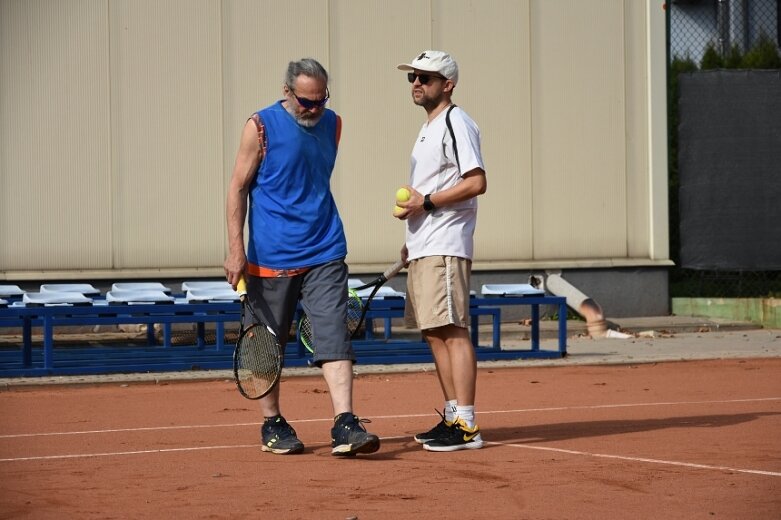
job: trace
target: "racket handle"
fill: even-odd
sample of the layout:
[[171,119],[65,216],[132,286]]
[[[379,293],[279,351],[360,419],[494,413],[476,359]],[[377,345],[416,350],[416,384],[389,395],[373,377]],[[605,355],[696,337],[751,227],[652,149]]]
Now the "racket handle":
[[241,299],[242,299],[246,296],[247,292],[247,285],[244,276],[241,276],[237,284],[237,286],[236,291]]
[[386,281],[393,277],[400,272],[400,271],[404,266],[404,262],[400,259],[383,273],[383,277]]

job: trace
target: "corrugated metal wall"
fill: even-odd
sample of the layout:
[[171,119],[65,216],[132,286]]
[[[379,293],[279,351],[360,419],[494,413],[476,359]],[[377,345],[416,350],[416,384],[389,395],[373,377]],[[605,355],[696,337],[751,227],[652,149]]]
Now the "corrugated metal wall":
[[666,153],[664,141],[650,147],[650,134],[665,122],[651,115],[664,109],[664,94],[648,75],[664,75],[664,34],[648,33],[663,20],[662,2],[623,0],[495,0],[299,1],[215,0],[0,0],[0,279],[100,277],[219,275],[225,251],[224,198],[241,129],[249,114],[279,99],[287,61],[307,56],[318,58],[331,73],[331,107],[344,117],[344,131],[333,186],[347,228],[352,270],[375,269],[394,260],[403,241],[403,224],[391,217],[394,190],[407,180],[411,145],[425,114],[411,102],[409,84],[395,65],[430,47],[449,50],[460,63],[461,76],[454,98],[481,126],[490,189],[480,200],[476,269],[565,266],[656,265],[667,260],[667,229],[660,229],[659,211],[666,211],[666,170],[650,160]]

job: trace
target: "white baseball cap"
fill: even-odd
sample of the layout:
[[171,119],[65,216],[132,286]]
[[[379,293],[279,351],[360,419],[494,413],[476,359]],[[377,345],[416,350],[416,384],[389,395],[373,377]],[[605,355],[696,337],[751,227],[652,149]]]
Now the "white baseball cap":
[[435,72],[450,80],[456,85],[458,81],[458,66],[455,60],[448,54],[444,52],[435,50],[426,50],[417,56],[409,63],[400,64],[396,67],[400,70],[412,71],[410,70],[419,70],[429,72]]

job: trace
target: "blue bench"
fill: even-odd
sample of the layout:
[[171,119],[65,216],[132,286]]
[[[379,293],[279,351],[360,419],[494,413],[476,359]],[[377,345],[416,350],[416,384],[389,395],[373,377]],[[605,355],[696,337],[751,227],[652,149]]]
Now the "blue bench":
[[[479,297],[471,299],[471,307],[470,311],[474,315],[491,314],[493,323],[492,332],[493,348],[500,348],[501,328],[501,308],[506,306],[529,305],[531,309],[531,336],[529,357],[564,357],[566,353],[567,327],[567,306],[565,297],[551,296],[499,296],[495,297]],[[540,308],[543,304],[557,307],[558,323],[557,335],[558,345],[558,350],[541,350],[540,345]],[[472,333],[473,343],[477,345],[476,336],[477,332],[474,318],[472,324]]]
[[[225,323],[239,322],[240,304],[235,302],[179,303],[156,304],[47,306],[11,306],[0,308],[0,327],[20,328],[22,332],[22,345],[0,348],[0,376],[23,376],[204,369],[223,369],[231,367],[233,344],[225,345]],[[470,312],[472,316],[471,333],[479,360],[562,357],[566,355],[566,298],[545,296],[541,297],[517,297],[473,298]],[[391,328],[392,319],[403,317],[404,300],[399,297],[373,301],[367,316],[366,334],[353,342],[358,362],[383,364],[432,361],[430,351],[423,340],[394,339]],[[146,346],[116,344],[92,346],[71,346],[55,349],[54,333],[56,326],[115,325],[121,324],[143,324],[147,325]],[[509,305],[530,305],[532,315],[531,350],[501,350],[501,307]],[[540,350],[539,305],[557,305],[559,309],[559,338],[557,350]],[[196,324],[196,339],[194,345],[174,346],[171,331],[174,324]],[[310,359],[299,341],[290,341],[285,352],[286,366],[306,366]],[[485,314],[492,317],[492,345],[484,346],[478,344],[478,319]],[[42,328],[43,348],[33,348],[32,331],[34,327]],[[383,320],[386,326],[382,338],[374,337],[372,325],[375,320]],[[215,342],[211,345],[206,344],[206,324],[215,325]],[[156,345],[154,324],[161,324],[163,330],[162,345]]]
[[[531,348],[529,352],[536,353],[535,357],[562,357],[566,355],[567,326],[566,321],[567,311],[566,298],[554,296],[506,296],[472,297],[470,301],[470,333],[473,345],[480,348],[484,352],[488,350],[495,351],[501,351],[501,308],[507,306],[529,305],[531,309]],[[366,339],[374,339],[374,329],[371,318],[381,318],[384,322],[384,340],[392,337],[391,327],[393,318],[403,318],[404,308],[404,300],[400,298],[374,300],[371,305],[372,314],[367,321]],[[558,349],[549,351],[541,350],[540,345],[540,307],[544,306],[556,306],[558,318]],[[479,345],[479,316],[491,316],[492,338],[490,347]]]

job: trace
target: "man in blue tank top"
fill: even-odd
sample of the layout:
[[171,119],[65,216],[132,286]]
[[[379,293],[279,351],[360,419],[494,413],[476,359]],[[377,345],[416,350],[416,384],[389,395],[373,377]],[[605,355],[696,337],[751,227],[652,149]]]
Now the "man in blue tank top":
[[[283,99],[253,114],[244,126],[227,197],[227,219],[229,250],[224,266],[227,279],[235,288],[241,276],[246,277],[248,301],[257,316],[273,329],[284,349],[299,298],[312,324],[315,348],[314,363],[321,368],[328,387],[335,417],[331,431],[333,455],[345,456],[378,451],[380,439],[364,429],[363,422],[352,411],[352,391],[354,354],[346,324],[348,270],[344,260],[347,252],[344,230],[330,187],[341,131],[341,117],[325,107],[329,97],[328,74],[317,60],[307,58],[289,63],[283,87]],[[259,401],[265,420],[261,428],[262,450],[278,454],[301,453],[305,447],[282,415],[279,402],[280,388],[278,384],[271,393]],[[245,250],[244,237],[245,218],[249,224],[249,240]]]

